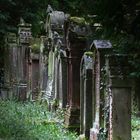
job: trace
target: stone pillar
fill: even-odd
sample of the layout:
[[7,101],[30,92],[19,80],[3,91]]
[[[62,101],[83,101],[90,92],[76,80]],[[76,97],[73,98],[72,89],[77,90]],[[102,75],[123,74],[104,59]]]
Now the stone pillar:
[[106,66],[108,85],[107,89],[108,89],[109,108],[109,112],[108,117],[109,119],[108,124],[109,122],[108,128],[108,132],[107,136],[109,140],[130,140],[131,138],[131,95],[132,81],[133,80],[128,78],[129,70],[128,61],[128,57],[124,55],[110,55],[106,56]]
[[[66,127],[78,130],[79,132],[80,124],[80,65],[81,59],[85,50],[87,45],[86,42],[86,37],[87,33],[86,30],[86,26],[82,27],[80,27],[76,21],[73,20],[76,18],[70,18],[66,24],[66,45],[67,49],[68,65],[68,69],[67,67],[68,73],[68,77],[67,82],[68,86],[67,97],[67,109],[65,115],[65,123]],[[78,20],[82,20],[83,21],[82,19],[78,18]]]
[[90,139],[93,140],[98,140],[98,138],[99,132],[102,127],[101,125],[103,125],[102,122],[104,118],[102,118],[102,112],[103,108],[102,105],[104,102],[103,96],[102,98],[103,92],[101,89],[101,81],[102,77],[101,75],[101,71],[103,68],[105,64],[105,60],[104,58],[105,54],[109,53],[112,46],[110,42],[105,40],[94,40],[92,44],[91,45],[91,49],[93,49],[94,53],[94,58],[95,60],[93,74],[93,97],[95,97],[95,99],[93,101],[93,126],[90,132]]
[[85,52],[85,55],[84,53],[83,58],[81,62],[81,66],[80,81],[80,134],[84,135],[87,138],[89,138],[90,133],[90,129],[92,126],[92,84],[93,86],[92,80],[93,72],[92,74],[93,68],[93,53],[91,52]]

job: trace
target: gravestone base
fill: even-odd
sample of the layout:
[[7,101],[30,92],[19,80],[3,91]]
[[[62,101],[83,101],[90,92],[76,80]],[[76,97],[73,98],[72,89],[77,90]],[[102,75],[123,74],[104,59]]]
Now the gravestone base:
[[18,100],[21,101],[26,101],[27,93],[27,84],[20,84],[18,87],[17,91],[18,89],[17,93],[18,93],[17,97],[18,95]]
[[65,113],[65,121],[64,119],[65,122],[64,123],[65,127],[69,129],[69,130],[76,131],[78,134],[80,131],[80,117],[79,119],[80,113],[80,109],[72,108],[68,108]]
[[99,132],[99,124],[98,126],[95,122],[93,128],[90,129],[90,140],[98,140]]

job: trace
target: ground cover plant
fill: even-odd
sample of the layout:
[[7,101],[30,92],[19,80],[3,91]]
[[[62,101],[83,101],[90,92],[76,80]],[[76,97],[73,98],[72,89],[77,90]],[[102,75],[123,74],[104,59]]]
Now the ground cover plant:
[[132,118],[132,140],[140,140],[140,118],[133,115]]
[[76,134],[70,132],[65,129],[60,123],[61,122],[55,114],[51,112],[48,112],[47,109],[46,105],[37,103],[35,101],[34,103],[28,102],[24,103],[13,101],[4,101],[0,100],[0,139],[3,140],[75,140],[76,138]]

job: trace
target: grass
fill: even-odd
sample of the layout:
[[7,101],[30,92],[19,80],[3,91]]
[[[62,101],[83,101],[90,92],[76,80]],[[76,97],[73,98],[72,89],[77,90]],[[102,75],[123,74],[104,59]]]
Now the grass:
[[52,113],[47,111],[46,105],[40,104],[35,102],[33,103],[28,102],[26,103],[22,103],[14,101],[4,101],[0,100],[0,140],[75,140],[77,136],[75,134],[64,129],[63,126],[59,123],[63,121],[58,120],[58,117],[54,116],[56,115]]
[[140,140],[140,118],[133,115],[132,118],[131,123],[132,121],[132,140]]

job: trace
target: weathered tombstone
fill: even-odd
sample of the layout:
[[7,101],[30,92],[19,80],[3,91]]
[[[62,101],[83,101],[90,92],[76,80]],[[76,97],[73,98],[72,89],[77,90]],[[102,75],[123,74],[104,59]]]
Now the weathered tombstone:
[[80,62],[83,54],[87,46],[87,40],[86,38],[88,34],[87,34],[88,32],[85,24],[85,20],[82,18],[71,17],[70,19],[66,21],[65,26],[66,35],[65,37],[67,50],[68,64],[68,69],[67,67],[68,72],[67,85],[68,83],[67,100],[67,107],[65,115],[65,126],[69,128],[75,129],[79,131],[80,125],[80,84]]
[[32,81],[31,79],[32,83],[32,99],[35,100],[36,99],[39,92],[39,54],[35,54],[33,53],[31,54],[32,64]]
[[54,35],[54,40],[53,38],[54,42],[54,98],[59,106],[62,107],[62,93],[61,89],[62,85],[62,77],[61,73],[62,74],[61,68],[62,64],[61,66],[60,52],[62,48],[62,43],[63,37],[59,37],[61,36],[59,34],[55,35],[56,33]]
[[39,61],[40,76],[39,80],[40,82],[39,83],[41,95],[41,97],[43,93],[44,94],[46,90],[47,86],[48,74],[48,61],[47,63],[48,58],[46,57],[48,57],[46,53],[47,53],[45,48],[47,47],[45,45],[47,40],[45,36],[41,36],[40,52]]
[[6,98],[13,98],[13,94],[14,94],[13,90],[14,84],[17,84],[18,81],[17,76],[17,58],[18,60],[17,55],[15,52],[17,51],[17,38],[15,33],[7,33],[5,41],[6,45],[5,49],[4,66],[4,84],[1,94]]
[[60,11],[54,11],[49,5],[47,10],[48,12],[47,20],[46,21],[46,25],[47,41],[47,45],[46,45],[48,52],[48,78],[46,91],[44,95],[44,97],[46,96],[49,100],[50,104],[52,101],[51,107],[54,102],[55,102],[55,105],[61,97],[62,93],[60,92],[61,80],[60,74],[61,72],[61,64],[59,58],[59,53],[61,45],[60,41],[61,42],[63,42],[63,26],[65,18],[66,18],[64,12]]
[[38,97],[40,90],[40,86],[42,82],[41,80],[42,76],[40,75],[41,73],[42,71],[43,73],[42,68],[44,68],[40,66],[42,66],[42,62],[41,57],[40,48],[42,44],[42,42],[40,38],[35,38],[31,40],[33,41],[32,42],[30,47],[31,49],[30,56],[31,66],[30,70],[31,68],[31,77],[30,75],[31,83],[31,93],[29,94],[29,98],[33,100],[36,100]]
[[18,25],[19,29],[18,27],[18,31],[19,39],[18,37],[19,49],[18,63],[19,79],[19,83],[17,91],[17,95],[19,98],[19,100],[26,100],[27,96],[27,90],[30,90],[27,87],[28,82],[29,78],[29,63],[30,65],[29,58],[29,51],[30,53],[29,49],[31,48],[29,48],[32,36],[31,33],[31,24],[28,24],[23,22]]
[[64,50],[60,50],[60,55],[59,53],[60,57],[60,66],[59,73],[60,79],[59,84],[60,82],[59,87],[60,99],[62,103],[62,108],[66,108],[67,102],[67,56],[65,51]]
[[102,115],[103,109],[104,99],[103,95],[104,96],[103,90],[101,90],[101,79],[102,79],[101,75],[101,71],[104,67],[105,63],[105,54],[109,53],[112,46],[110,42],[105,40],[94,40],[92,44],[91,45],[91,49],[93,49],[94,53],[94,58],[95,60],[93,74],[93,127],[90,132],[90,139],[93,140],[97,140],[100,132],[99,132],[102,127],[103,123],[102,123],[104,119]]
[[85,52],[82,59],[81,63],[80,82],[80,134],[84,135],[85,137],[89,138],[90,133],[90,129],[92,126],[92,92],[93,86],[92,88],[93,82],[92,84],[93,70],[93,52]]
[[128,62],[128,56],[124,55],[107,55],[106,58],[106,63],[107,83],[107,91],[106,95],[107,99],[107,106],[109,106],[109,108],[107,116],[108,121],[106,122],[107,132],[107,138],[110,140],[131,140],[131,98],[132,78],[131,80],[128,76],[130,68]]
[[[62,11],[58,11],[54,10],[49,6],[51,5],[48,5],[48,10],[47,8],[48,13],[46,25],[45,29],[46,27],[46,30],[47,36],[52,37],[53,36],[52,31],[55,31],[59,33],[62,33],[62,29],[63,29],[64,22],[68,17],[69,15],[66,14]],[[49,9],[51,8],[51,10]]]

